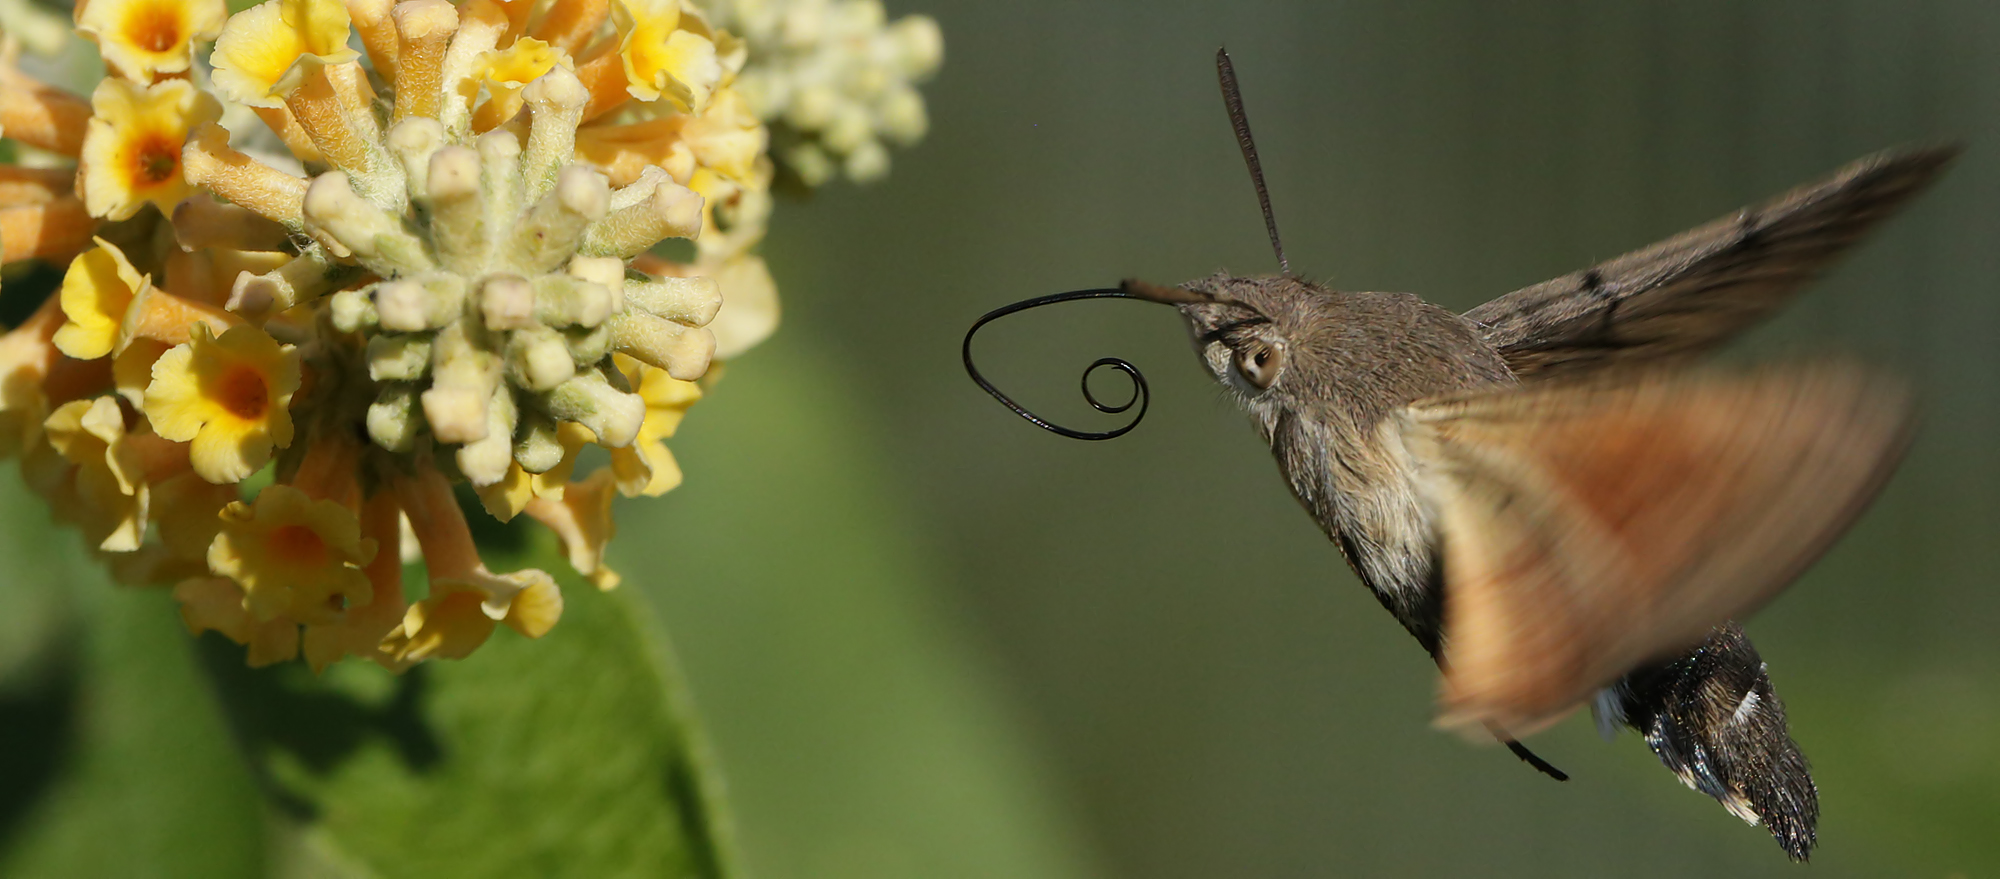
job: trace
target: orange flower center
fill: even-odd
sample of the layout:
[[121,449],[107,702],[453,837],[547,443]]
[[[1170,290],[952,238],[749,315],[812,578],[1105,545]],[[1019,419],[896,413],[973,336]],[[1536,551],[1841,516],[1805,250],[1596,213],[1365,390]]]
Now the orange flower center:
[[327,547],[318,534],[310,528],[302,525],[286,525],[274,529],[269,533],[268,544],[273,554],[301,567],[320,567],[327,563]]
[[269,401],[269,391],[262,375],[251,367],[239,365],[231,368],[223,377],[219,385],[219,403],[230,413],[246,420],[260,419],[265,415]]
[[133,153],[133,163],[135,176],[147,183],[156,184],[169,180],[177,174],[180,146],[164,136],[153,135],[145,138]]
[[181,24],[182,17],[172,2],[139,3],[125,21],[128,40],[134,45],[151,52],[164,52],[178,45],[182,41]]

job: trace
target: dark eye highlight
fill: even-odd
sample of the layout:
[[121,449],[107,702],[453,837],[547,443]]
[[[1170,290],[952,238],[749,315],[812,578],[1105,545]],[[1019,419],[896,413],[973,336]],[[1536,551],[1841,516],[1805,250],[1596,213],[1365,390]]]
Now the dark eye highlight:
[[1238,372],[1251,384],[1260,389],[1268,389],[1273,385],[1282,371],[1283,356],[1281,351],[1262,341],[1252,341],[1235,350],[1235,364]]

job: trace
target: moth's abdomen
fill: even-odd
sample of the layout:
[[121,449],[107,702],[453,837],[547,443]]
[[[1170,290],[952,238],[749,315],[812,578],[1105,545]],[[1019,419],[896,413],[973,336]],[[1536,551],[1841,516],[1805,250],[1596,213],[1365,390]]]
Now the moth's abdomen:
[[1599,697],[1600,724],[1624,723],[1637,730],[1666,767],[1690,787],[1714,797],[1733,814],[1753,824],[1764,824],[1792,860],[1806,861],[1816,841],[1817,793],[1807,762],[1789,735],[1784,706],[1773,690],[1765,663],[1735,621],[1715,628],[1703,642],[1676,659],[1634,671]]

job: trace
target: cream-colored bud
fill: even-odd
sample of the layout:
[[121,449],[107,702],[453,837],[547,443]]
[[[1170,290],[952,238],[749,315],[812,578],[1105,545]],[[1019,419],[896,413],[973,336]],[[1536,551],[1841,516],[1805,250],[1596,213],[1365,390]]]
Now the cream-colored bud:
[[528,473],[544,473],[560,464],[566,453],[560,441],[557,422],[547,414],[530,409],[521,417],[514,448],[514,459]]
[[480,186],[481,158],[478,152],[468,147],[453,145],[434,150],[424,163],[426,169],[423,190],[435,204],[477,196]]
[[432,155],[446,144],[446,134],[442,125],[432,118],[413,116],[402,119],[390,128],[387,138],[389,149],[396,156],[408,179],[408,192],[423,193],[427,191]]
[[667,237],[694,238],[701,230],[703,198],[692,190],[673,182],[661,182],[645,201],[611,213],[590,227],[577,250],[583,255],[629,259]]
[[573,361],[581,369],[599,363],[612,352],[613,337],[608,321],[596,327],[570,327],[561,331]]
[[380,325],[386,330],[407,332],[431,329],[427,304],[428,295],[422,285],[413,280],[403,279],[384,283],[376,287],[374,299]]
[[416,437],[422,426],[418,410],[417,396],[413,386],[406,384],[389,384],[384,386],[369,407],[366,418],[366,425],[370,438],[381,447],[391,452],[406,453],[413,450]]
[[558,419],[577,422],[595,432],[599,444],[611,448],[628,447],[634,440],[645,415],[645,402],[636,394],[624,392],[612,387],[600,373],[593,371],[578,374],[542,398],[545,410]]
[[438,334],[433,345],[432,387],[421,395],[423,412],[436,438],[443,443],[469,443],[485,438],[488,425],[486,409],[495,388],[501,384],[501,365],[496,355],[474,344],[464,320],[451,324]]
[[366,350],[370,378],[378,382],[401,381],[414,381],[423,377],[429,370],[432,354],[430,337],[419,334],[381,334],[369,339]]
[[897,84],[886,91],[879,101],[876,111],[882,133],[893,142],[903,146],[912,145],[924,136],[928,128],[928,119],[924,100],[916,89],[905,84]]
[[379,274],[394,274],[393,269],[424,270],[432,266],[422,243],[397,220],[356,193],[346,172],[335,170],[319,176],[307,188],[303,202],[303,212],[308,232],[344,247]]
[[843,105],[824,127],[820,134],[820,139],[827,149],[836,154],[847,155],[874,139],[873,122],[866,110],[858,104],[849,103]]
[[612,313],[610,291],[603,285],[566,275],[540,275],[530,282],[534,292],[536,317],[541,323],[558,328],[575,326],[594,327],[603,323]]
[[629,284],[625,287],[628,306],[689,326],[703,326],[710,322],[722,305],[723,299],[718,283],[709,277],[669,277]]
[[793,94],[785,113],[785,122],[796,128],[809,131],[823,128],[833,120],[844,101],[832,84],[824,81],[807,81],[802,83]]
[[479,305],[485,326],[492,331],[516,330],[536,326],[534,290],[526,279],[512,275],[496,275],[485,278],[481,283],[479,294]]
[[503,385],[495,389],[486,409],[488,424],[485,436],[479,440],[465,444],[458,450],[455,459],[462,474],[477,487],[490,485],[505,477],[512,459],[512,437],[518,413],[511,390]]
[[498,3],[467,3],[459,9],[459,25],[444,58],[440,73],[442,100],[436,116],[456,138],[469,134],[473,99],[479,92],[478,81],[484,69],[484,56],[494,49],[509,27],[509,21]]
[[705,328],[693,328],[641,312],[627,312],[617,315],[610,323],[615,349],[650,365],[664,369],[674,378],[686,381],[698,380],[707,370],[715,349],[715,336]]
[[844,172],[848,178],[858,183],[867,183],[879,179],[888,173],[890,165],[889,151],[878,141],[870,139],[857,146],[847,153],[842,163]]
[[488,249],[487,219],[483,197],[481,157],[474,149],[461,146],[448,146],[433,152],[427,163],[425,195],[432,213],[431,232],[439,256],[451,270],[463,273],[476,272],[484,263]]
[[308,248],[296,258],[270,272],[254,275],[246,272],[238,275],[232,282],[227,308],[259,323],[276,313],[312,300],[349,283],[361,273],[355,266],[331,262],[325,249],[315,245]]
[[540,274],[556,270],[577,251],[577,244],[591,224],[603,218],[608,208],[610,193],[608,181],[602,174],[579,165],[571,165],[563,169],[553,190],[540,200],[513,229],[510,243],[500,255],[502,262],[526,274]]
[[478,386],[435,386],[421,394],[423,413],[438,440],[447,443],[461,443],[474,442],[486,436],[487,423],[485,410],[489,401]]
[[847,0],[831,7],[829,27],[838,34],[845,36],[857,36],[870,34],[881,29],[886,21],[886,10],[878,0]]
[[521,143],[514,133],[503,128],[491,131],[478,137],[475,142],[481,165],[481,188],[490,236],[503,236],[523,208],[524,190],[520,176]]
[[626,267],[624,261],[610,257],[595,257],[577,256],[570,259],[567,272],[574,277],[599,284],[605,287],[611,295],[610,310],[616,312],[624,310],[625,306],[624,292]]
[[374,299],[380,325],[386,330],[412,332],[440,328],[457,320],[462,312],[465,292],[463,277],[454,274],[435,273],[385,282],[377,286]]
[[822,185],[833,177],[837,169],[832,159],[825,151],[810,143],[800,143],[792,146],[784,151],[784,161],[806,186],[815,187]]
[[339,292],[330,297],[331,316],[334,326],[342,332],[353,333],[378,325],[379,319],[374,307],[372,287],[360,290],[347,290]]
[[663,168],[651,164],[641,168],[637,177],[633,182],[612,192],[609,208],[614,213],[642,203],[651,198],[654,190],[660,183],[672,181],[674,178]]
[[517,385],[538,392],[550,391],[576,374],[577,365],[571,355],[563,335],[545,327],[538,327],[532,330],[522,330],[510,334],[507,344],[506,357],[510,379]]
[[522,164],[527,200],[539,199],[556,183],[558,172],[573,156],[577,129],[590,96],[589,91],[573,71],[557,65],[528,85],[521,94],[531,110],[528,139],[523,151]]
[[940,67],[943,59],[944,47],[941,30],[935,19],[922,15],[910,15],[899,20],[889,27],[889,36],[898,48],[901,72],[908,78],[921,79],[930,75]]

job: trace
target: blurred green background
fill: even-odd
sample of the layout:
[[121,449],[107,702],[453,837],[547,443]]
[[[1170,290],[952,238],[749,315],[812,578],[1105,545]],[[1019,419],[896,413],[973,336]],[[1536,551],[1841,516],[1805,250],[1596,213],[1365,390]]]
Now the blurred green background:
[[[1999,465],[2000,375],[2000,6],[1983,2],[1537,3],[1138,2],[997,4],[942,0],[890,8],[936,15],[948,40],[944,74],[926,89],[934,130],[883,183],[782,206],[765,250],[786,298],[785,328],[730,371],[674,441],[688,484],[663,500],[627,504],[611,558],[670,631],[727,775],[748,870],[757,877],[1147,877],[1386,875],[1799,876],[1767,836],[1677,783],[1630,734],[1607,744],[1579,717],[1532,742],[1574,780],[1553,784],[1505,754],[1429,730],[1433,671],[1285,492],[1260,441],[1202,376],[1170,311],[1127,303],[1085,303],[1014,319],[982,336],[983,363],[1003,386],[1062,421],[1088,423],[1074,377],[1094,357],[1117,353],[1146,367],[1156,395],[1146,426],[1111,444],[1072,443],[1031,429],[976,391],[957,365],[961,332],[982,311],[1020,298],[1141,276],[1157,281],[1275,269],[1219,103],[1210,55],[1225,42],[1234,54],[1293,265],[1339,288],[1409,290],[1457,309],[1652,241],[1901,141],[1962,138],[1968,153],[1943,184],[1733,357],[1853,350],[1910,374],[1926,395],[1925,431],[1900,476],[1847,540],[1750,624],[1822,790],[1817,877],[1982,875],[2000,871]],[[0,622],[0,864],[48,875],[138,875],[130,869],[69,869],[93,846],[144,847],[152,875],[251,875],[277,861],[249,775],[229,759],[223,726],[161,596],[115,593],[9,480]]]

